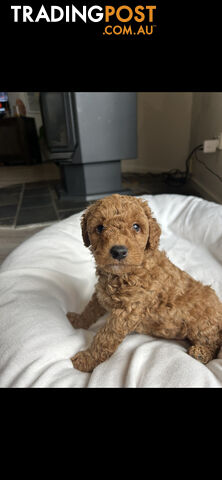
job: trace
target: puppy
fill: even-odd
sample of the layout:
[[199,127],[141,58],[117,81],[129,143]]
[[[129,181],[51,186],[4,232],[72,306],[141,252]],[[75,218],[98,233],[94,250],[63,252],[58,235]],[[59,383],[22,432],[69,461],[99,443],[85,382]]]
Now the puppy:
[[134,197],[115,194],[98,201],[88,207],[82,217],[81,223],[83,239],[85,246],[90,248],[97,265],[96,271],[98,279],[92,299],[81,314],[68,313],[67,317],[75,328],[87,328],[106,312],[110,312],[105,326],[101,328],[95,336],[92,343],[87,350],[79,352],[71,359],[75,368],[85,372],[90,372],[98,365],[110,357],[127,334],[134,332],[170,339],[188,339],[191,343],[188,354],[205,364],[215,357],[222,343],[222,304],[211,287],[202,284],[173,264],[167,257],[165,252],[158,249],[159,240],[161,232],[159,225],[152,215],[149,207],[146,202]]

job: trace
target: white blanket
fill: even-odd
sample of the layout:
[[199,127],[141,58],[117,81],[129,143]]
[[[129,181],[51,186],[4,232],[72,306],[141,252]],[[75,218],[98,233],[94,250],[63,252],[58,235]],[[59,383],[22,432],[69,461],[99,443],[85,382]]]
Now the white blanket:
[[[91,373],[83,373],[73,368],[70,357],[82,349],[86,349],[91,342],[95,333],[105,322],[104,316],[87,331],[82,329],[74,330],[65,316],[67,311],[81,312],[93,292],[95,282],[94,261],[88,249],[83,246],[80,228],[80,214],[76,214],[65,220],[51,226],[38,233],[18,247],[3,263],[0,273],[0,387],[222,387],[222,352],[212,361],[205,366],[186,354],[187,342],[153,338],[145,335],[133,334],[127,336],[112,357],[100,365]],[[162,228],[160,248],[165,250],[172,261],[177,265],[205,284],[211,284],[222,300],[222,206],[198,198],[175,195],[164,195],[150,196],[142,196],[147,200]]]

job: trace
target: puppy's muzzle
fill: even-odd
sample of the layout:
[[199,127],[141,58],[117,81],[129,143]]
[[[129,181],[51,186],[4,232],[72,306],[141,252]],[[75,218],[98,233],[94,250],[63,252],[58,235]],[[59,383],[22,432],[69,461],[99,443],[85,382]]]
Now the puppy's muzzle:
[[110,249],[110,253],[113,258],[120,261],[120,260],[124,259],[127,255],[128,251],[127,247],[120,245],[115,245]]

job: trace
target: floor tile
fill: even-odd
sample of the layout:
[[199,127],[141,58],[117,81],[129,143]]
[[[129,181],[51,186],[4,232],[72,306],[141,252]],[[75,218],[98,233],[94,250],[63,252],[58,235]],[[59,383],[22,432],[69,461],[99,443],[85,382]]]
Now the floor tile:
[[1,188],[0,189],[0,193],[3,194],[16,194],[21,192],[23,185],[24,184],[17,184],[19,185],[14,185]]
[[39,182],[33,182],[27,183],[25,184],[25,188],[26,190],[33,189],[38,189],[42,187],[48,187],[48,185],[52,182],[46,181],[41,181]]
[[20,210],[17,220],[16,225],[25,225],[39,223],[47,223],[49,222],[58,220],[55,210],[52,206],[46,206],[43,208],[24,208]]
[[6,193],[2,194],[0,190],[0,206],[10,205],[14,205],[18,203],[20,197],[20,193],[13,193],[15,194]]
[[55,201],[56,205],[59,211],[60,210],[74,209],[78,208],[83,209],[87,207],[89,203],[90,202],[76,202],[75,199],[58,199],[58,197]]
[[77,208],[75,209],[69,210],[65,210],[59,211],[59,217],[61,220],[69,217],[73,215],[82,211],[83,211],[83,208]]
[[45,195],[49,195],[50,193],[48,186],[39,186],[39,188],[25,188],[24,193],[24,197],[38,196]]
[[14,205],[18,203],[22,189],[22,185],[15,185],[17,186],[12,186],[1,188],[0,189],[0,206],[10,205]]
[[0,226],[11,226],[15,223],[14,222],[15,217],[10,217],[12,218],[8,218],[0,219]]
[[13,205],[10,205],[0,206],[0,219],[4,218],[8,218],[13,217],[16,215],[17,208],[17,204]]
[[36,196],[23,196],[21,208],[26,208],[39,207],[52,205],[52,200],[51,195],[40,195]]

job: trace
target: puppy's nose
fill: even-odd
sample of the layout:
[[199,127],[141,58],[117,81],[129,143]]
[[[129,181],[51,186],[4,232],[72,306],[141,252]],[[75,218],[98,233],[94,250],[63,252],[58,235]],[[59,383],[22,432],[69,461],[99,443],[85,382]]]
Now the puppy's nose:
[[120,260],[126,257],[128,252],[128,250],[125,246],[119,245],[115,245],[110,249],[110,253],[114,259]]

